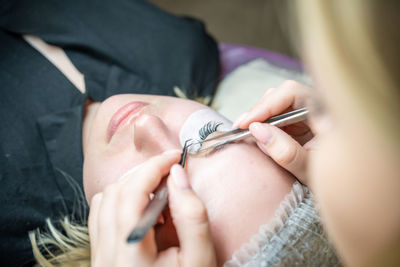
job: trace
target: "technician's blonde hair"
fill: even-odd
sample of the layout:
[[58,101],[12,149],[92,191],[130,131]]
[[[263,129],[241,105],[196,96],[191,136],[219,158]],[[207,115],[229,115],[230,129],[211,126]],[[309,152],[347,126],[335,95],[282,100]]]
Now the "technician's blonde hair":
[[[400,140],[398,136],[400,129],[400,20],[399,12],[400,8],[400,1],[360,0],[304,0],[295,2],[301,31],[301,42],[306,47],[313,47],[320,50],[318,54],[322,53],[328,64],[319,66],[321,68],[328,67],[324,71],[332,72],[330,75],[340,80],[351,97],[355,99],[355,103],[360,106],[362,111],[378,129],[381,129],[384,139],[388,139],[388,146],[395,146],[396,152],[400,153]],[[315,43],[309,43],[311,39]]]

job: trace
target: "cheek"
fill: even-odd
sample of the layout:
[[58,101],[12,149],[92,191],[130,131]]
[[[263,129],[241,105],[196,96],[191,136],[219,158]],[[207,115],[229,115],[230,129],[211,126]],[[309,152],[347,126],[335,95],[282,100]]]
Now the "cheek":
[[83,174],[85,195],[88,201],[90,202],[91,198],[97,193],[101,192],[110,184],[115,182],[125,173],[132,168],[138,164],[132,158],[132,152],[127,150],[122,151],[117,155],[106,155],[106,153],[102,154],[90,154],[85,157]]
[[[189,175],[193,189],[206,206],[210,222],[212,234],[219,262],[223,262],[231,258],[233,252],[240,248],[242,244],[249,241],[251,236],[257,233],[260,225],[267,223],[274,214],[283,198],[290,190],[293,182],[292,178],[255,147],[236,144],[208,158],[192,158],[188,165]],[[191,171],[191,167],[196,170]]]

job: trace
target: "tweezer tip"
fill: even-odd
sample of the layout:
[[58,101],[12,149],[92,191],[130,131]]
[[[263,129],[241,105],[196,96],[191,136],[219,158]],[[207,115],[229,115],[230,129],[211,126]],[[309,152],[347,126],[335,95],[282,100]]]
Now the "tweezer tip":
[[146,232],[141,229],[135,229],[129,236],[127,240],[128,243],[136,243],[142,240],[144,237],[146,233]]

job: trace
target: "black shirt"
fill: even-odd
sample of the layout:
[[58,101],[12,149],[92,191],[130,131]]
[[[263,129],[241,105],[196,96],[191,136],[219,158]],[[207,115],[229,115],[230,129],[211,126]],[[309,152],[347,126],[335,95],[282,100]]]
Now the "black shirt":
[[[193,19],[175,17],[142,0],[114,0],[60,1],[42,0],[0,1],[0,205],[1,209],[0,224],[0,266],[19,266],[32,260],[31,248],[27,232],[43,226],[46,218],[58,219],[66,215],[82,220],[86,219],[85,201],[77,190],[82,190],[82,168],[83,162],[81,138],[83,106],[88,97],[96,101],[102,101],[111,95],[123,93],[136,93],[174,95],[173,87],[178,85],[189,97],[212,96],[218,77],[218,51],[216,43],[206,32],[202,23]],[[53,64],[21,38],[23,34],[36,35],[48,43],[61,47],[85,78],[86,91],[83,95]]]

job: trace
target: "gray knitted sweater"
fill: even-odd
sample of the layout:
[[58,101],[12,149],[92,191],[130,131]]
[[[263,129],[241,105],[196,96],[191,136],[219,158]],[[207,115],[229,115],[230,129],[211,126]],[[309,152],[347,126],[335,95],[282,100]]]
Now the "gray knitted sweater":
[[232,259],[225,263],[223,267],[228,267],[245,266],[249,267],[258,266],[340,266],[340,263],[333,248],[325,236],[314,202],[312,194],[307,188],[296,181],[291,191],[280,204],[280,208],[276,211],[275,216],[270,223],[261,226],[258,233],[251,238],[250,242],[245,244],[237,251],[233,255]]

